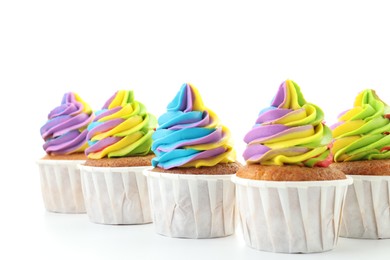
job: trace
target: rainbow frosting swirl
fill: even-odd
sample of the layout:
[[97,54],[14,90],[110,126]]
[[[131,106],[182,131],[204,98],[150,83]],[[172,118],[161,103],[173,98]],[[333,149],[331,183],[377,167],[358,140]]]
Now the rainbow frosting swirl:
[[135,101],[133,91],[120,90],[115,93],[105,104],[101,110],[95,112],[96,116],[93,122],[89,124],[87,138],[89,146],[85,151],[88,158],[93,159],[100,159],[104,157],[112,158],[117,157],[142,156],[149,154],[152,141],[152,137],[156,123],[154,116],[146,112],[146,108],[142,103]]
[[86,103],[75,93],[70,92],[65,94],[62,99],[61,105],[53,109],[48,116],[48,120],[40,130],[41,135],[45,142],[43,146],[44,149],[47,154],[56,155],[63,155],[82,152],[88,147],[86,139],[87,133],[86,127],[93,120],[93,114],[90,106]]
[[197,89],[192,84],[183,84],[176,96],[167,106],[167,112],[158,118],[159,126],[153,136],[152,150],[157,155],[152,160],[152,166],[166,169],[170,169],[176,167],[189,167],[214,166],[220,163],[227,163],[235,161],[235,152],[232,147],[230,131],[226,127],[221,125],[218,118],[215,113],[205,107]]
[[376,94],[374,90],[368,89],[359,93],[355,100],[354,107],[340,114],[338,118],[339,122],[332,126],[332,130],[334,139],[332,150],[335,162],[380,159],[390,159],[390,107],[385,104]]
[[272,102],[270,107],[263,109],[259,114],[254,127],[245,135],[244,140],[247,144],[246,149],[242,155],[248,164],[259,163],[263,165],[296,165],[312,167],[315,166],[328,166],[331,162],[330,152],[328,145],[332,140],[331,130],[323,123],[324,113],[318,106],[306,102],[297,84],[291,80],[287,80],[280,85],[277,93]]

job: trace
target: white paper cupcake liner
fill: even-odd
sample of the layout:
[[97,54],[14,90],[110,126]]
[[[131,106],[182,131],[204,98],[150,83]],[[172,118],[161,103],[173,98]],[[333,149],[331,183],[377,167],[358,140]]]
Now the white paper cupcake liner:
[[79,164],[85,162],[82,160],[42,160],[44,159],[36,161],[39,167],[42,193],[44,204],[47,211],[61,213],[85,213],[85,207],[81,184],[80,172],[78,168]]
[[150,206],[148,193],[147,180],[142,171],[151,167],[95,167],[80,165],[82,180],[82,185],[87,213],[90,221],[103,224],[143,224],[152,222],[151,215]]
[[156,232],[162,235],[181,238],[211,238],[228,236],[234,233],[235,225],[235,185],[231,181],[231,175],[200,175],[163,173],[147,170],[143,172],[148,178],[148,182],[153,216],[153,220]]
[[390,238],[390,176],[374,176],[348,175],[353,178],[353,184],[348,188],[340,233],[341,237],[375,239],[386,238]]
[[271,181],[260,181],[245,179],[233,175],[232,180],[237,185],[237,200],[239,215],[246,244],[254,249],[266,251],[288,253],[300,253],[321,252],[333,249],[337,243],[342,212],[347,186],[352,183],[352,179],[328,181],[285,182]]

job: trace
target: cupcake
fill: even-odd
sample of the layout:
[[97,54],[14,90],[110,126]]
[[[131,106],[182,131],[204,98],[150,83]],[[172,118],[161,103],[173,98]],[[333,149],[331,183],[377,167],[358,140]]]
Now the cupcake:
[[37,161],[40,172],[41,186],[44,204],[46,209],[51,212],[68,213],[85,213],[85,208],[81,185],[80,174],[77,165],[85,161],[86,157],[84,151],[88,145],[86,140],[87,132],[86,128],[93,118],[92,111],[89,105],[82,100],[76,93],[69,92],[64,95],[61,104],[52,110],[48,115],[48,121],[39,129],[44,142],[43,148],[47,154],[43,158]]
[[145,106],[134,99],[133,91],[119,90],[104,104],[102,109],[96,112],[96,116],[88,128],[87,138],[89,146],[85,151],[87,158],[85,164],[80,165],[86,209],[90,221],[103,224],[142,224],[151,222],[151,216],[146,177],[141,172],[151,166],[151,160],[154,155],[151,152],[152,135],[156,122],[154,116],[146,112]]
[[389,199],[390,189],[390,107],[385,104],[376,94],[374,90],[368,89],[359,93],[355,101],[353,108],[342,113],[338,118],[339,122],[332,126],[334,139],[332,150],[335,162],[331,167],[342,171],[349,176],[353,178],[353,185],[348,188],[340,235],[344,237],[373,239],[390,238],[390,203]]
[[281,84],[270,106],[261,111],[253,128],[243,137],[247,145],[243,155],[248,165],[241,168],[232,179],[236,184],[239,216],[245,241],[248,246],[258,250],[288,253],[300,253],[321,252],[333,249],[338,239],[340,221],[347,185],[353,182],[340,171],[327,167],[331,162],[331,154],[328,146],[332,139],[331,131],[323,122],[324,114],[318,106],[306,102],[297,84],[289,79]]
[[230,179],[240,166],[235,160],[235,154],[231,142],[231,135],[228,129],[220,123],[216,114],[209,109],[205,107],[197,89],[192,84],[183,84],[176,96],[167,106],[167,112],[159,117],[158,122],[159,126],[153,136],[152,149],[156,156],[152,161],[153,169],[144,172],[148,179],[150,197],[153,214],[153,220],[156,232],[169,237],[190,238],[206,238],[223,237],[233,234],[235,227],[234,217],[235,213],[235,188]]

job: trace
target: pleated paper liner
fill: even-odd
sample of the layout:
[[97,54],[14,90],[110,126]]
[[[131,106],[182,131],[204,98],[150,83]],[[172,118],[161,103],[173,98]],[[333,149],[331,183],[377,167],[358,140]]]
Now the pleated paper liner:
[[148,178],[150,197],[153,215],[153,220],[156,232],[165,236],[181,238],[212,238],[229,236],[234,233],[235,227],[235,185],[231,181],[231,174],[225,175],[207,175],[185,174],[175,174],[156,172],[149,170],[143,172]]
[[345,237],[354,238],[375,239],[390,238],[390,176],[378,176],[356,175],[347,175],[353,179],[353,185],[349,186],[348,188],[341,227],[340,236]]
[[147,183],[147,179],[142,172],[151,166],[141,167],[96,167],[80,165],[82,180],[83,191],[84,195],[87,214],[91,222],[103,224],[143,224],[152,222]]
[[42,194],[45,207],[47,211],[61,213],[85,213],[85,208],[82,190],[80,172],[78,168],[79,164],[85,162],[82,160],[38,160],[37,163],[39,167],[41,186]]
[[248,246],[258,250],[287,253],[302,253],[321,252],[331,250],[336,246],[339,234],[340,224],[347,186],[352,183],[352,179],[325,181],[280,182],[276,181],[261,181],[245,179],[233,175],[232,180],[237,185],[237,200],[239,215],[245,241]]

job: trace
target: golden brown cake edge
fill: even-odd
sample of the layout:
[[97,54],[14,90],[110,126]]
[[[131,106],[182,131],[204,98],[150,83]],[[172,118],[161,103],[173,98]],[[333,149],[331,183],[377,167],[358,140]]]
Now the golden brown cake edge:
[[337,180],[346,179],[345,175],[342,171],[335,169],[327,167],[312,167],[314,168],[291,165],[279,166],[268,166],[255,164],[251,164],[243,167],[238,170],[236,176],[242,178],[255,180],[274,181],[316,181]]
[[73,153],[75,154],[61,155],[53,155],[47,154],[43,157],[40,159],[45,160],[86,160],[87,158],[85,154],[83,153]]
[[154,172],[158,172],[174,174],[178,174],[207,175],[224,175],[235,174],[242,165],[238,162],[234,162],[232,163],[221,163],[214,166],[208,167],[201,167],[197,168],[193,167],[181,168],[176,167],[178,168],[167,169],[167,170],[157,167],[153,168],[152,171]]
[[132,167],[147,166],[151,166],[151,159],[155,157],[154,153],[146,156],[133,156],[129,157],[113,158],[91,159],[88,158],[84,164],[85,166],[100,167]]
[[365,160],[363,161],[340,162],[339,162],[331,164],[329,167],[340,170],[341,171],[348,175],[360,175],[383,176],[390,176],[390,160]]

